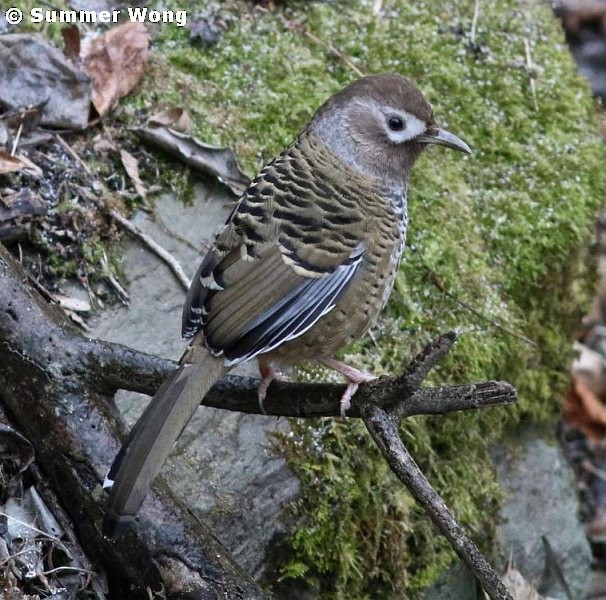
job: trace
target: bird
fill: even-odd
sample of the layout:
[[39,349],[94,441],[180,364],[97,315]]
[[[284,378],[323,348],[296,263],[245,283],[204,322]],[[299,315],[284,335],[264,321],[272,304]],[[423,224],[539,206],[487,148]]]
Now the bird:
[[191,340],[176,369],[161,386],[133,428],[111,467],[104,486],[111,488],[103,524],[104,533],[110,537],[119,535],[134,521],[150,485],[176,441],[210,387],[233,366],[257,358],[261,377],[258,390],[261,407],[269,386],[286,364],[319,363],[344,375],[348,384],[341,400],[341,412],[344,416],[359,385],[375,376],[337,360],[333,354],[359,338],[372,326],[389,297],[403,252],[408,224],[407,189],[413,166],[425,148],[436,144],[471,155],[471,149],[462,139],[436,123],[430,103],[411,81],[397,73],[362,76],[326,100],[292,142],[259,172],[241,196],[202,261],[189,288],[183,310],[182,335]]

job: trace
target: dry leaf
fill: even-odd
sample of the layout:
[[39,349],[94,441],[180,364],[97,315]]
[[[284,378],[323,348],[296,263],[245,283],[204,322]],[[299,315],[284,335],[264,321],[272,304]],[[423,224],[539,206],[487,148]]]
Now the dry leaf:
[[10,155],[10,154],[3,150],[0,150],[0,174],[8,173],[13,172],[18,172],[22,170],[24,166],[22,162],[18,157]]
[[554,600],[553,598],[541,596],[537,591],[523,576],[516,568],[509,567],[506,573],[503,577],[503,582],[510,593],[515,600]]
[[224,184],[237,196],[241,195],[251,180],[241,170],[231,149],[206,144],[194,137],[163,126],[146,126],[132,130],[144,140],[168,152],[198,172],[215,177]]
[[94,138],[93,149],[97,152],[101,153],[114,152],[119,151],[117,146],[111,139],[102,136],[98,136]]
[[54,299],[58,302],[61,307],[67,311],[80,312],[90,312],[92,308],[91,307],[90,301],[77,298],[61,294],[54,294]]
[[126,171],[133,183],[137,194],[143,198],[147,195],[147,191],[143,183],[140,178],[139,172],[138,161],[134,156],[125,150],[121,149],[120,152],[122,163]]
[[171,107],[154,115],[147,120],[146,125],[152,127],[164,126],[180,132],[188,132],[193,126],[193,122],[186,111],[180,107]]
[[117,103],[119,99],[128,94],[137,84],[143,75],[148,56],[149,34],[145,26],[141,23],[125,23],[109,30],[104,34],[87,43],[82,45],[81,58],[84,71],[92,78],[93,82],[92,102],[99,115],[103,117]]
[[583,376],[579,375],[572,375],[571,386],[566,396],[564,406],[564,417],[566,422],[584,432],[593,442],[597,443],[601,441],[606,434],[606,407],[595,393],[590,388],[585,382]]
[[61,33],[63,38],[64,44],[63,52],[66,57],[74,63],[78,63],[81,49],[81,39],[80,32],[77,25],[71,25],[66,27],[62,28]]
[[7,152],[0,149],[0,174],[15,172],[23,172],[29,175],[37,177],[42,176],[42,170],[25,156],[13,156]]
[[43,105],[40,125],[65,129],[84,129],[89,121],[91,94],[91,83],[89,77],[83,73],[55,48],[39,37],[31,34],[10,34],[0,36],[0,104],[13,111],[19,111],[29,107]]

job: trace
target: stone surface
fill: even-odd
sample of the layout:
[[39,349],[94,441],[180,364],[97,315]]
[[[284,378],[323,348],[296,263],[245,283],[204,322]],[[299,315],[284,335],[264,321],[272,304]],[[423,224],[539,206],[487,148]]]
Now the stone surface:
[[423,596],[423,600],[477,600],[478,596],[477,587],[475,580],[470,571],[460,562],[451,566],[445,574],[440,577],[437,581],[424,592]]
[[[558,580],[556,571],[559,566],[574,598],[584,598],[589,590],[591,554],[589,545],[578,518],[578,500],[572,471],[553,439],[543,439],[536,430],[524,430],[497,451],[495,463],[498,477],[506,497],[501,510],[501,524],[498,530],[498,537],[503,563],[510,559],[523,576],[543,595],[566,599],[565,591]],[[555,561],[547,557],[543,537],[547,539],[555,556]]]
[[[257,577],[261,576],[264,559],[272,540],[282,537],[288,525],[282,517],[283,508],[298,495],[299,484],[282,459],[272,453],[267,433],[287,430],[287,421],[271,417],[252,416],[205,408],[198,412],[181,437],[162,474],[176,492],[193,510],[202,512],[214,527],[216,534],[242,566]],[[177,359],[187,346],[180,336],[181,308],[186,294],[167,267],[138,241],[130,239],[126,245],[123,267],[128,283],[130,306],[107,309],[92,323],[91,336],[125,344],[149,353]],[[202,256],[204,246],[228,215],[230,198],[219,185],[208,187],[198,185],[192,205],[187,206],[168,194],[158,200],[153,215],[138,213],[132,221],[178,258],[188,275],[192,276]],[[132,424],[145,406],[147,396],[120,391],[117,400],[128,423]],[[241,374],[255,374],[256,363],[239,369]]]
[[[589,590],[591,556],[589,544],[578,518],[578,502],[573,474],[553,436],[545,438],[545,434],[529,429],[525,429],[511,436],[495,450],[493,457],[497,475],[504,495],[499,517],[500,523],[497,533],[499,559],[492,565],[502,573],[510,562],[519,571],[526,581],[542,595],[557,600],[568,599],[555,571],[560,570],[574,598],[585,598]],[[434,585],[425,592],[424,600],[474,600],[478,599],[474,578],[464,566],[456,564]],[[556,559],[546,557],[543,536],[547,539]]]

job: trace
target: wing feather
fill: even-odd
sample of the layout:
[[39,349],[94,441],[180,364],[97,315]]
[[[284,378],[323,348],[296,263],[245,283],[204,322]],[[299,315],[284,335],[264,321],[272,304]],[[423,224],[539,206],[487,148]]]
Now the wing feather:
[[[335,306],[351,282],[363,257],[366,234],[366,218],[347,197],[350,192],[335,184],[332,177],[318,177],[325,170],[332,174],[331,155],[324,155],[322,147],[303,149],[294,144],[266,167],[253,181],[228,218],[226,225],[201,265],[189,291],[183,314],[183,334],[189,338],[202,329],[205,344],[216,354],[224,354],[227,364],[234,364],[270,350],[304,333]],[[363,194],[365,181],[358,181],[359,192]],[[335,197],[335,202],[322,202],[322,198]],[[322,185],[321,195],[314,186]]]
[[[226,359],[226,364],[231,366],[260,354],[268,352],[282,344],[301,335],[310,328],[323,316],[333,309],[347,288],[360,263],[363,251],[357,248],[347,261],[332,272],[321,278],[308,278],[294,275],[290,265],[282,263],[280,274],[274,271],[273,280],[284,277],[297,282],[288,293],[276,296],[273,304],[259,312],[249,311],[247,322],[239,321],[239,326],[227,335],[221,331],[221,325],[230,324],[235,320],[223,319],[216,330],[213,318],[203,325],[207,343],[216,354],[222,352]],[[231,307],[231,303],[226,303],[222,314],[228,313]],[[221,299],[222,293],[216,293],[217,300]],[[273,283],[268,287],[273,288]]]

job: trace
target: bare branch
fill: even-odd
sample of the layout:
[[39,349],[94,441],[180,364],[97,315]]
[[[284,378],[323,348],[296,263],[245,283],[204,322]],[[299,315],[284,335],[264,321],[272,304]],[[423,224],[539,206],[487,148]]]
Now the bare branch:
[[[35,447],[37,458],[56,488],[79,533],[94,559],[111,566],[121,581],[136,581],[153,566],[153,580],[167,587],[169,598],[180,598],[184,589],[197,589],[195,598],[202,598],[206,589],[230,598],[263,598],[263,593],[238,570],[201,521],[196,521],[160,483],[153,486],[140,511],[137,534],[111,543],[100,535],[99,526],[104,503],[100,488],[101,479],[118,446],[116,412],[108,400],[118,387],[153,394],[176,364],[117,344],[83,338],[65,319],[61,313],[24,284],[25,279],[20,268],[0,244],[0,357],[4,363],[0,375],[0,395],[12,416]],[[449,332],[428,345],[397,378],[383,377],[360,386],[347,415],[361,417],[396,475],[402,480],[494,600],[511,600],[502,583],[417,467],[398,435],[396,420],[414,415],[431,414],[509,404],[516,400],[516,392],[508,383],[493,381],[447,387],[420,388],[426,376],[454,344],[458,332]],[[339,416],[343,385],[274,382],[264,403],[268,414],[300,417]],[[202,404],[250,413],[259,413],[256,379],[228,376],[215,385]],[[222,574],[219,581],[207,577],[208,568]]]
[[[428,345],[410,364],[403,374],[396,378],[384,377],[361,385],[352,402],[348,417],[361,417],[361,405],[369,402],[385,408],[392,407],[394,416],[399,419],[415,415],[435,415],[461,410],[466,410],[511,404],[516,401],[516,390],[506,382],[491,381],[455,386],[443,386],[436,388],[419,388],[421,381],[442,356],[451,348],[456,338],[456,332],[449,332]],[[177,365],[172,361],[139,352],[127,347],[99,340],[83,340],[82,352],[87,358],[85,376],[94,373],[91,385],[105,391],[125,389],[151,395],[156,392],[162,382]],[[297,417],[340,417],[340,399],[345,388],[343,384],[276,382],[271,384],[264,406],[266,415]],[[213,387],[204,399],[202,405],[251,414],[261,414],[257,396],[258,378],[227,375]]]
[[440,336],[435,340],[431,342],[408,364],[403,373],[398,379],[399,383],[403,386],[411,393],[417,390],[429,373],[450,350],[460,335],[460,332],[452,330]]
[[111,208],[107,212],[115,221],[137,238],[148,248],[164,261],[169,267],[183,288],[188,291],[190,284],[190,280],[185,273],[182,267],[175,257],[170,254],[166,249],[162,247],[149,236],[144,233],[116,210]]
[[438,494],[434,490],[405,447],[400,437],[394,420],[382,409],[371,404],[367,404],[363,407],[364,421],[368,430],[394,473],[404,483],[416,500],[426,511],[437,528],[447,539],[460,558],[472,572],[492,600],[513,600],[500,578],[465,532]]

